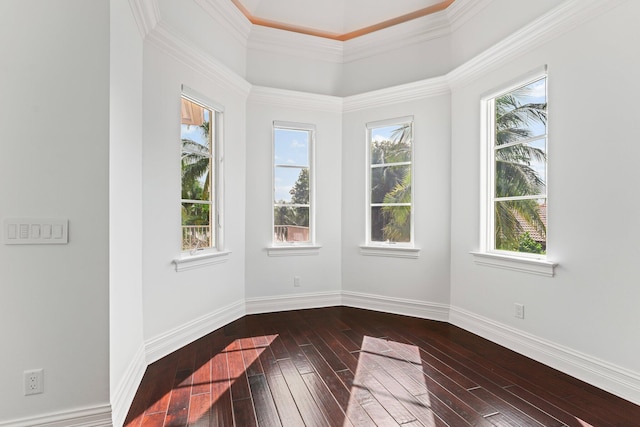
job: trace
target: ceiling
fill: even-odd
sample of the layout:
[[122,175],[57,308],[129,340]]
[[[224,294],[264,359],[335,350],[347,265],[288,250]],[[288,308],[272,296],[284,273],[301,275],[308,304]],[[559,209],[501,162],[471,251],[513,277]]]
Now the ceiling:
[[388,27],[437,12],[447,8],[455,0],[231,0],[236,7],[254,24],[344,41]]

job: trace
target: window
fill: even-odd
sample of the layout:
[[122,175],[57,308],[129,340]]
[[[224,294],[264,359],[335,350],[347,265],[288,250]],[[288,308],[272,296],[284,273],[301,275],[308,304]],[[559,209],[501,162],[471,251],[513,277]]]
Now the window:
[[282,122],[274,122],[273,137],[273,245],[314,244],[314,235],[313,222],[314,217],[313,194],[313,151],[315,127],[311,125]]
[[491,251],[519,256],[545,258],[547,244],[547,77],[539,75],[513,88],[487,100],[486,106],[488,129],[487,223],[486,250]]
[[399,244],[410,247],[413,243],[413,201],[412,174],[413,142],[413,117],[406,117],[397,119],[377,122],[367,124],[368,163],[367,188],[367,244]]
[[183,91],[181,103],[181,250],[191,255],[210,249],[222,249],[221,189],[221,163],[221,109],[214,108],[211,103],[200,101],[201,97],[193,96]]

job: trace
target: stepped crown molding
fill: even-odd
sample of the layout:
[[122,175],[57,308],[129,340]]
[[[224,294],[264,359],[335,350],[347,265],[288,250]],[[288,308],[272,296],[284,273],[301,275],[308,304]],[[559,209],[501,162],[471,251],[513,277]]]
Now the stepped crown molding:
[[506,62],[514,59],[572,30],[581,24],[629,0],[567,0],[555,8],[491,47],[447,74],[449,84],[452,88],[464,85],[485,73],[498,67]]
[[[147,36],[150,42],[189,67],[215,80],[228,84],[252,102],[276,105],[284,107],[331,112],[350,112],[447,94],[452,88],[463,86],[501,65],[518,57],[558,37],[563,34],[629,0],[566,0],[560,5],[465,63],[444,75],[423,80],[350,96],[342,97],[315,94],[289,90],[253,86],[243,78],[222,64],[210,55],[195,47],[162,22],[156,23]],[[333,51],[331,55],[337,61],[339,47],[336,43],[345,43],[331,40],[326,40]],[[156,0],[130,0],[134,2],[143,2],[148,5],[154,4]],[[301,35],[301,37],[319,39],[313,36]],[[450,13],[461,14],[465,12],[455,11]],[[323,49],[321,42],[316,48]],[[218,0],[195,0],[210,2]],[[487,2],[492,0],[477,0],[481,2]]]
[[447,36],[450,32],[450,23],[447,17],[445,10],[416,19],[355,38],[344,42],[344,57],[343,62],[347,63],[388,52],[396,50],[400,48]]
[[[329,62],[349,62],[384,53],[402,46],[406,46],[445,36],[458,26],[458,20],[466,20],[493,0],[457,0],[448,8],[438,12],[343,42],[324,38],[254,25],[228,0],[194,0],[219,23],[230,29],[236,36],[245,38],[243,43],[253,49],[274,53],[290,53],[294,52],[298,55],[308,56]],[[153,0],[135,0],[139,1],[155,1]]]
[[243,46],[247,46],[253,24],[235,7],[231,1],[225,0],[194,0],[217,24],[225,28],[229,34],[232,34]]
[[289,32],[262,26],[253,25],[251,29],[248,44],[250,49],[272,53],[288,55],[312,60],[316,60],[339,64],[343,63],[343,42],[293,32]]
[[494,0],[455,0],[445,11],[448,20],[450,24],[451,33],[455,31],[480,11],[490,4]]
[[248,102],[289,108],[341,114],[343,110],[343,98],[339,97],[287,90],[257,86],[253,86],[249,95]]
[[143,39],[151,32],[160,21],[161,17],[157,0],[129,0],[129,4],[140,33]]
[[148,34],[147,38],[148,42],[154,45],[180,62],[194,70],[214,80],[223,84],[227,84],[242,96],[246,98],[250,91],[252,85],[243,78],[208,54],[195,47],[188,41],[167,25],[160,21],[153,31]]
[[437,96],[448,94],[450,90],[446,76],[433,78],[360,94],[351,96],[344,98],[344,106],[343,108],[345,113],[372,108],[400,103]]

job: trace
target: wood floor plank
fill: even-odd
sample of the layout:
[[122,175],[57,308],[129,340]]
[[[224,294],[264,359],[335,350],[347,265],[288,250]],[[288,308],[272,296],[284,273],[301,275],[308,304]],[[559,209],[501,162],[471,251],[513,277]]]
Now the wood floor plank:
[[234,400],[233,403],[234,425],[238,426],[249,427],[257,427],[257,421],[254,408],[252,398],[246,398],[248,399]]
[[396,427],[400,425],[389,413],[383,406],[372,394],[367,388],[354,383],[354,374],[348,370],[337,372],[344,384],[351,390],[351,399],[359,404],[363,409],[375,423],[376,426],[381,427]]
[[192,394],[189,404],[188,422],[187,427],[209,427],[211,420],[211,393],[200,393],[198,394]]
[[245,366],[247,378],[248,377],[265,374],[261,363],[259,359],[259,353],[265,349],[261,347],[257,347],[252,337],[245,338],[238,339],[242,352],[243,362]]
[[279,417],[283,427],[303,427],[305,424],[299,411],[296,402],[283,376],[281,375],[276,375],[272,373],[271,375],[265,376],[274,400]]
[[227,361],[229,369],[229,376],[231,383],[231,395],[233,401],[247,399],[251,397],[241,348],[239,341],[236,340],[226,347]]
[[289,358],[277,361],[279,365],[292,396],[294,396],[296,404],[304,422],[308,426],[314,426],[321,427],[330,425],[321,411],[293,363]]
[[331,426],[353,427],[350,420],[346,416],[344,411],[338,403],[333,395],[324,382],[320,379],[316,373],[312,372],[312,373],[303,374],[302,378],[318,406]]
[[253,375],[249,377],[249,384],[254,403],[255,410],[257,421],[259,426],[271,426],[275,427],[282,426],[276,407],[275,403],[264,374],[257,375]]
[[147,368],[125,421],[125,427],[211,426],[220,427],[320,427],[324,426],[349,427],[461,427],[465,426],[636,427],[640,425],[640,407],[447,323],[339,306],[244,316],[153,363]]
[[195,395],[205,393],[211,393],[211,356],[210,347],[200,348],[196,353],[193,377],[193,384],[190,392]]
[[157,413],[152,413],[144,416],[141,426],[144,427],[164,427],[165,415],[167,415],[163,412],[155,412]]

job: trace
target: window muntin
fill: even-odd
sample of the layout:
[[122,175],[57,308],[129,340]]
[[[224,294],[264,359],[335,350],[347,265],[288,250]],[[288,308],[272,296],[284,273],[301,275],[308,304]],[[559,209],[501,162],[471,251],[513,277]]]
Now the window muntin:
[[546,252],[547,220],[547,103],[546,76],[538,76],[528,82],[488,100],[489,140],[489,157],[490,173],[488,211],[487,251],[506,251],[520,255],[533,254],[538,257],[543,256]]
[[181,250],[193,253],[200,250],[216,248],[220,245],[220,210],[218,205],[219,195],[219,165],[217,161],[220,157],[219,149],[220,125],[220,112],[184,94],[181,99]]
[[367,190],[367,244],[398,244],[411,245],[413,241],[413,197],[412,174],[413,142],[413,117],[403,118],[367,124],[368,163]]
[[273,245],[310,244],[314,243],[313,216],[313,148],[315,127],[311,125],[281,122],[274,122],[273,137]]

